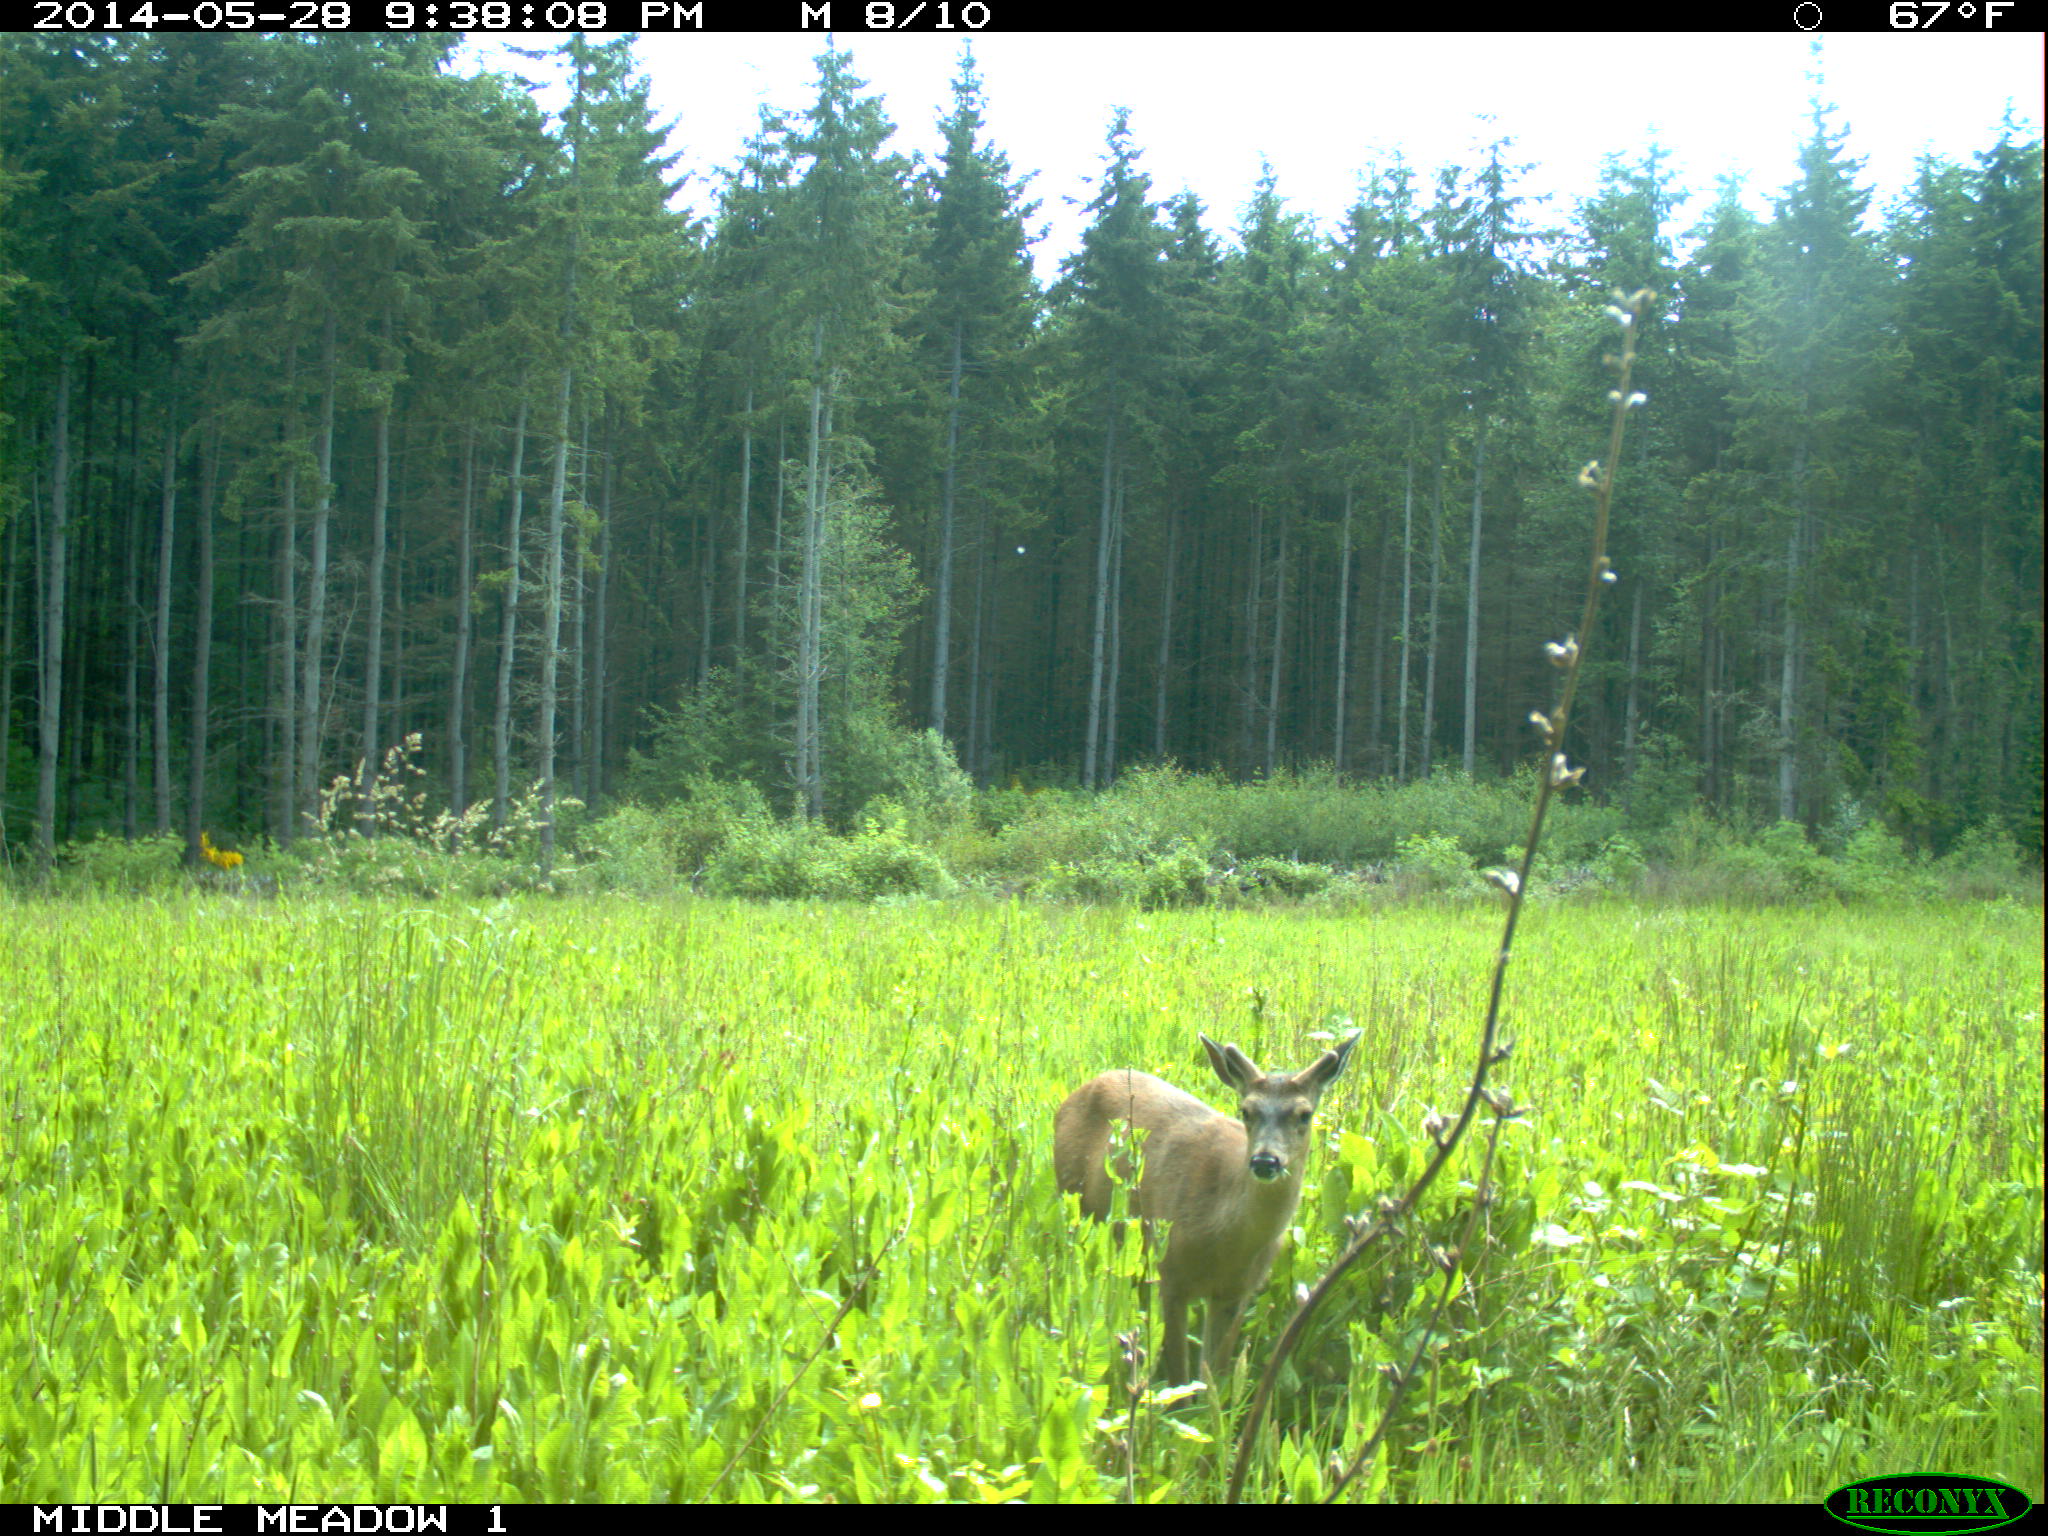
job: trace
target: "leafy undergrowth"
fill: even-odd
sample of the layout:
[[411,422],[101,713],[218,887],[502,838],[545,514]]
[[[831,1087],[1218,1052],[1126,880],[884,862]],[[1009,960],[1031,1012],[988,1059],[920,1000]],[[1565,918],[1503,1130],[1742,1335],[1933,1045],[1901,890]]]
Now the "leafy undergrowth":
[[[0,1489],[34,1501],[1207,1499],[1219,1494],[1238,1385],[1135,1412],[1111,1390],[1124,1334],[1146,1338],[1139,1245],[1078,1224],[1050,1177],[1050,1114],[1065,1090],[1109,1064],[1146,1066],[1216,1101],[1193,1032],[1238,1039],[1265,1065],[1300,1065],[1349,1019],[1366,1037],[1326,1102],[1299,1234],[1248,1320],[1249,1359],[1278,1331],[1289,1291],[1337,1247],[1343,1220],[1410,1176],[1429,1148],[1422,1122],[1459,1091],[1496,923],[1485,907],[1156,911],[985,902],[894,907],[605,898],[433,906],[197,896],[0,904],[8,980],[0,1324]],[[2041,1488],[2042,919],[2036,907],[1665,911],[1618,903],[1550,912],[1523,930],[1506,1013],[1517,1049],[1499,1075],[1534,1112],[1507,1128],[1483,1224],[1417,1387],[1364,1494],[1393,1499],[1813,1499],[1850,1478],[1931,1466]],[[1387,1366],[1413,1349],[1435,1275],[1423,1245],[1454,1243],[1475,1195],[1469,1158],[1375,1271],[1358,1271],[1291,1364],[1248,1495],[1315,1498],[1334,1452],[1371,1429]]]

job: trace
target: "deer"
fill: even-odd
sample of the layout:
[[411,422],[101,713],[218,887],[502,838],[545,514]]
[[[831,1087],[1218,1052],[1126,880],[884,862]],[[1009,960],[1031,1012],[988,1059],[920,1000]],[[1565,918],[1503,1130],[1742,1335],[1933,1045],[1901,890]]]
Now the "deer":
[[[1192,1300],[1205,1303],[1202,1360],[1207,1371],[1224,1370],[1234,1355],[1241,1312],[1269,1275],[1299,1201],[1312,1118],[1324,1091],[1344,1070],[1361,1035],[1356,1031],[1300,1072],[1264,1074],[1240,1048],[1199,1036],[1217,1076],[1238,1094],[1240,1119],[1233,1119],[1158,1077],[1131,1068],[1106,1071],[1069,1094],[1055,1114],[1055,1174],[1061,1191],[1079,1194],[1082,1212],[1099,1221],[1110,1213],[1111,1181],[1106,1161],[1113,1122],[1123,1120],[1145,1134],[1136,1209],[1148,1228],[1160,1220],[1170,1224],[1157,1280],[1164,1333],[1159,1364],[1168,1383],[1186,1382],[1187,1311]],[[1120,1159],[1119,1174],[1129,1178],[1128,1161]]]

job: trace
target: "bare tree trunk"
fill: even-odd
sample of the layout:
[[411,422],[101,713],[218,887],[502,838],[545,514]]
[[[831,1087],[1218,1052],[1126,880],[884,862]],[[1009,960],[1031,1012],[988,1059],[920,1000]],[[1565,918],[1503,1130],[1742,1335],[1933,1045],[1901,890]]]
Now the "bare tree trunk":
[[306,826],[314,826],[320,807],[321,738],[323,734],[322,695],[330,520],[333,488],[332,467],[337,369],[334,315],[328,314],[323,330],[323,377],[321,419],[316,457],[320,483],[311,527],[307,607],[301,694],[302,714],[299,745],[300,807]]
[[1345,765],[1347,709],[1349,690],[1350,601],[1351,596],[1353,489],[1347,482],[1341,530],[1338,587],[1338,610],[1335,667],[1335,698],[1333,710],[1333,767],[1341,775]]
[[1115,497],[1112,566],[1110,585],[1108,655],[1104,725],[1104,748],[1101,775],[1104,788],[1115,781],[1117,763],[1117,736],[1121,650],[1121,591],[1125,537],[1124,530],[1125,477],[1119,473]]
[[470,672],[473,624],[474,550],[473,512],[476,429],[473,421],[465,432],[462,487],[459,516],[456,626],[448,715],[450,810],[459,819],[468,807],[468,739]]
[[717,558],[714,515],[708,508],[703,516],[693,521],[698,534],[697,578],[696,583],[698,607],[698,646],[694,681],[699,690],[708,685],[713,665],[714,649],[714,612]]
[[[1698,666],[1700,675],[1699,713],[1700,717],[1699,754],[1703,772],[1703,792],[1709,807],[1720,807],[1719,788],[1715,654],[1717,583],[1710,577],[1706,583],[1702,610]],[[1712,565],[1711,540],[1707,564]]]
[[[606,794],[609,758],[607,704],[608,593],[612,554],[613,432],[608,429],[604,454],[600,496],[598,564],[592,625],[588,732],[590,766],[587,779],[592,803]],[[743,532],[741,551],[742,572],[745,561]]]
[[[232,696],[236,713],[260,721],[261,729],[242,729],[234,732],[233,804],[253,810],[258,820],[251,831],[268,832],[277,718],[270,704],[278,661],[272,641],[276,618],[271,606],[253,590],[247,590],[231,606],[232,635],[229,648],[235,662]],[[236,520],[232,560],[251,589],[260,581],[266,555],[274,553],[276,528],[260,529],[255,518]],[[252,687],[258,659],[263,663],[263,681]],[[260,549],[265,556],[251,554]]]
[[21,561],[19,533],[23,518],[17,515],[7,519],[4,572],[0,572],[0,840],[4,840],[8,783],[14,693],[13,684],[16,661],[16,615]]
[[1090,689],[1082,774],[1083,786],[1091,790],[1098,787],[1098,764],[1105,671],[1105,654],[1113,532],[1113,468],[1115,457],[1117,422],[1112,381],[1111,402],[1107,414],[1103,451],[1091,638]]
[[1785,593],[1783,603],[1782,646],[1778,730],[1778,779],[1777,811],[1780,820],[1795,820],[1797,809],[1797,761],[1795,703],[1799,633],[1796,598],[1799,557],[1799,534],[1796,523],[1788,541]]
[[819,691],[821,669],[818,592],[822,579],[822,540],[825,491],[822,462],[825,409],[825,388],[823,352],[824,319],[814,319],[804,526],[800,550],[799,605],[796,668],[797,701],[795,777],[798,803],[804,815],[814,819],[822,814]]
[[1180,520],[1169,507],[1165,520],[1167,538],[1161,607],[1161,621],[1155,686],[1153,752],[1155,759],[1163,762],[1167,756],[1167,732],[1174,615],[1180,536]]
[[560,638],[563,591],[563,536],[573,371],[565,365],[559,378],[556,441],[550,493],[541,648],[541,684],[537,742],[542,805],[539,866],[544,876],[551,870],[555,852],[555,734],[558,693]]
[[39,859],[46,868],[54,863],[56,797],[61,697],[70,467],[70,422],[71,360],[68,349],[61,358],[53,413],[51,493],[43,567],[41,645],[39,659],[39,724],[36,847]]
[[162,836],[172,830],[169,710],[170,647],[169,641],[174,555],[174,534],[177,491],[178,439],[175,393],[168,408],[162,462],[156,586],[152,640],[152,758],[155,831]]
[[1795,491],[1795,510],[1788,540],[1783,608],[1783,649],[1779,707],[1778,815],[1781,820],[1796,820],[1798,805],[1798,781],[1796,715],[1800,629],[1798,619],[1801,547],[1805,518],[1803,483],[1808,449],[1803,440],[1794,449],[1792,475]]
[[1261,598],[1264,580],[1262,508],[1255,504],[1252,510],[1251,546],[1242,625],[1243,649],[1239,687],[1238,738],[1233,771],[1249,774],[1253,761],[1253,731],[1256,719],[1258,662],[1257,647]]
[[[391,658],[384,717],[394,725],[387,742],[386,753],[405,744],[408,716],[405,692],[407,627],[404,602],[405,590],[406,531],[402,515],[405,499],[401,488],[390,532],[392,577],[390,598],[388,602]],[[405,455],[401,444],[399,458],[402,466]]]
[[991,537],[987,513],[984,508],[980,543],[977,551],[973,626],[970,639],[968,717],[965,760],[969,772],[978,784],[985,784],[987,766],[985,692],[985,649]]
[[[566,709],[571,782],[578,797],[588,804],[591,798],[588,785],[584,725],[587,696],[587,630],[588,608],[584,557],[586,542],[579,532],[572,557],[565,552],[565,599],[570,609],[568,628],[573,647],[573,665],[571,669],[571,695]],[[589,488],[589,412],[587,404],[583,415],[577,472],[579,502],[587,509],[591,500]],[[711,569],[707,561],[707,579]]]
[[297,349],[295,345],[288,355],[286,391],[290,406],[286,427],[287,457],[282,484],[282,515],[275,537],[273,582],[277,600],[274,624],[274,667],[271,716],[275,724],[276,757],[271,766],[271,825],[273,837],[280,843],[290,843],[296,831],[294,810],[297,784],[297,605],[296,582],[297,493],[297,398],[295,382]]
[[[373,493],[367,574],[368,604],[364,684],[364,708],[359,786],[359,828],[366,838],[377,835],[376,790],[381,764],[380,726],[386,554],[390,472],[390,431],[391,399],[387,395],[376,413]],[[385,348],[390,346],[391,326],[388,312],[383,325]]]
[[956,319],[953,329],[948,400],[946,454],[942,477],[940,537],[935,576],[935,622],[931,714],[931,728],[944,736],[947,720],[954,551],[954,526],[964,323]]
[[1286,604],[1289,544],[1288,521],[1283,512],[1276,560],[1274,609],[1266,707],[1266,728],[1264,748],[1264,772],[1269,779],[1277,767],[1277,728],[1282,679],[1284,623]]
[[1951,564],[1946,557],[1946,540],[1937,527],[1934,543],[1936,588],[1941,612],[1942,685],[1939,697],[1938,728],[1940,737],[1954,751],[1958,733],[1956,724],[1960,711],[1959,693],[1960,673],[1954,638],[1954,611],[1951,596]]
[[1405,783],[1409,770],[1409,727],[1412,641],[1414,464],[1413,459],[1413,435],[1411,430],[1408,453],[1404,466],[1404,497],[1402,555],[1401,618],[1399,636],[1400,668],[1397,691],[1397,732],[1396,779]]
[[772,540],[769,585],[773,591],[780,591],[785,577],[785,550],[784,515],[786,510],[787,420],[777,420],[776,466],[773,515],[771,530]]
[[[142,452],[136,423],[140,413],[140,399],[130,396],[130,437],[131,459],[130,494],[123,540],[122,583],[122,742],[121,755],[123,839],[133,842],[139,831],[139,752],[140,748],[139,677],[141,640],[140,577],[140,542],[143,513],[143,485]],[[11,577],[12,529],[10,524],[10,563],[5,618],[0,620],[0,644],[7,652],[0,664],[0,674],[11,671],[12,599]],[[9,699],[6,695],[12,677],[0,675],[0,760],[6,756],[9,742]],[[0,766],[0,804],[5,802],[4,766]]]
[[92,568],[95,527],[82,515],[90,499],[89,459],[78,445],[90,445],[92,364],[88,362],[85,419],[74,428],[79,437],[74,449],[71,532],[67,554],[66,633],[63,660],[60,785],[58,793],[57,839],[68,843],[75,835],[84,783],[84,749],[88,734],[85,707],[86,657],[93,640],[87,577]]
[[[739,506],[737,520],[736,585],[734,658],[736,665],[745,652],[748,601],[750,533],[750,501],[753,460],[753,430],[754,386],[750,375],[745,397]],[[607,501],[609,497],[611,466],[608,454],[605,481]],[[600,572],[600,608],[602,608],[603,576]],[[609,515],[607,511],[605,538],[609,534]]]
[[1631,611],[1622,765],[1625,784],[1632,784],[1637,766],[1641,640],[1644,581],[1639,575],[1635,582]]
[[85,358],[83,413],[76,427],[72,497],[74,509],[68,513],[67,591],[65,598],[68,630],[63,659],[62,782],[59,792],[58,838],[67,842],[75,837],[85,783],[86,749],[100,725],[97,708],[89,719],[86,708],[88,661],[96,649],[99,604],[96,577],[107,565],[101,550],[105,519],[91,517],[98,374],[96,354]]
[[1480,575],[1485,454],[1487,421],[1483,415],[1478,420],[1475,441],[1473,494],[1468,562],[1467,611],[1461,767],[1466,775],[1471,775],[1475,767]]
[[1384,777],[1389,771],[1386,719],[1388,687],[1389,629],[1386,621],[1392,605],[1389,591],[1393,541],[1386,536],[1390,514],[1382,507],[1379,520],[1372,628],[1372,687],[1368,731],[1370,773]]
[[523,388],[516,412],[510,474],[510,505],[507,519],[506,542],[508,577],[501,613],[501,628],[494,703],[493,736],[494,790],[492,828],[503,829],[509,813],[510,781],[511,685],[516,649],[517,610],[521,591],[523,486],[523,457],[528,407]]
[[196,585],[185,826],[185,860],[191,867],[200,864],[200,841],[204,825],[207,759],[210,742],[210,680],[214,579],[214,502],[218,475],[219,433],[217,424],[207,427],[201,453],[201,474],[196,529]]
[[836,370],[829,376],[823,402],[822,462],[819,471],[814,545],[818,556],[817,577],[810,585],[806,610],[815,669],[811,677],[811,719],[812,731],[810,781],[806,799],[809,815],[815,819],[823,816],[825,797],[826,752],[822,708],[822,686],[826,664],[822,618],[825,569],[830,552],[832,455],[834,445],[833,418],[839,377]]
[[1434,481],[1432,511],[1432,543],[1425,657],[1425,677],[1420,767],[1420,776],[1427,778],[1432,768],[1439,629],[1438,619],[1441,584],[1443,490],[1445,445],[1440,434]]
[[570,609],[568,627],[572,637],[574,664],[572,669],[571,696],[567,707],[568,753],[571,765],[570,779],[577,797],[587,805],[593,799],[589,786],[589,761],[586,735],[587,723],[590,601],[580,548],[567,578]]
[[1700,586],[1697,664],[1699,681],[1698,704],[1699,728],[1697,754],[1701,769],[1701,791],[1709,807],[1718,807],[1715,737],[1714,650],[1713,639],[1716,626],[1717,582],[1713,574],[1715,559],[1714,539],[1710,530],[1704,534],[1700,565],[1705,574]]

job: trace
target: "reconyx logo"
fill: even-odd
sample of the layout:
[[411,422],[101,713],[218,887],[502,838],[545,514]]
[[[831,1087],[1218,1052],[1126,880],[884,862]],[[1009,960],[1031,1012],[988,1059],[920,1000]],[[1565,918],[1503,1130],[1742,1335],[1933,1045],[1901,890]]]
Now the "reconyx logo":
[[1870,1478],[1838,1488],[1825,1499],[1824,1507],[1840,1521],[1866,1530],[1887,1533],[1942,1533],[1947,1536],[1990,1530],[2019,1519],[2032,1507],[2026,1495],[2009,1485],[1979,1477],[1939,1474],[1916,1474]]

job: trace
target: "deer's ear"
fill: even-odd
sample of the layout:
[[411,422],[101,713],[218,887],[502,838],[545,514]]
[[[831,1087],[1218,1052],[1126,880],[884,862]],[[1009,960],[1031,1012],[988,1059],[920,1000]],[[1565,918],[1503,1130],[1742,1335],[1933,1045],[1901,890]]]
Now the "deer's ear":
[[1218,1078],[1241,1094],[1262,1075],[1257,1067],[1245,1053],[1234,1044],[1220,1046],[1205,1035],[1199,1035]]
[[1345,1071],[1354,1048],[1362,1036],[1362,1031],[1355,1031],[1335,1048],[1327,1052],[1300,1075],[1301,1084],[1318,1094]]

